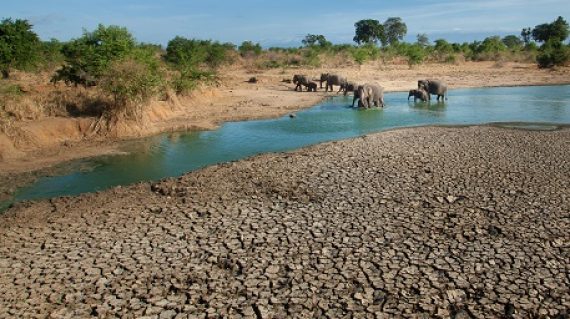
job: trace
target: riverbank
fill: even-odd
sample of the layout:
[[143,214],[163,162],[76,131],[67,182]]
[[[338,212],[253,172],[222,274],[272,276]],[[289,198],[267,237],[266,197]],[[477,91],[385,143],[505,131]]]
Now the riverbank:
[[[321,91],[314,93],[292,91],[295,85],[282,81],[291,78],[294,73],[302,73],[314,78],[327,71],[343,74],[353,81],[381,83],[388,91],[405,91],[416,86],[417,78],[438,78],[447,82],[451,88],[498,86],[545,85],[570,83],[570,67],[553,70],[542,70],[531,64],[517,63],[471,62],[456,64],[427,64],[411,69],[406,65],[385,65],[377,62],[361,66],[342,66],[324,69],[290,69],[254,70],[242,67],[227,68],[221,75],[219,86],[214,88],[202,88],[189,97],[172,97],[165,101],[155,101],[146,114],[144,123],[124,123],[111,134],[99,134],[93,131],[97,118],[84,117],[74,118],[59,117],[15,123],[8,134],[0,134],[0,179],[11,182],[0,184],[0,200],[9,198],[14,190],[33,181],[35,177],[49,175],[59,170],[55,165],[79,158],[121,153],[120,145],[123,140],[143,137],[170,131],[201,130],[214,129],[223,122],[276,117],[310,107],[327,97],[336,95]],[[39,83],[27,86],[29,92],[50,92],[54,87]],[[257,83],[248,83],[247,79],[254,76],[258,79]]]
[[570,308],[569,256],[563,252],[570,241],[568,219],[569,129],[549,132],[512,130],[488,127],[446,128],[424,127],[379,133],[349,140],[327,143],[288,153],[262,155],[241,161],[212,166],[183,176],[151,184],[143,183],[91,194],[19,204],[0,217],[0,316],[25,317],[33,313],[58,317],[115,316],[157,316],[172,318],[178,314],[212,314],[237,317],[340,317],[350,314],[363,318],[375,314],[400,317],[416,314],[428,317],[555,317]]

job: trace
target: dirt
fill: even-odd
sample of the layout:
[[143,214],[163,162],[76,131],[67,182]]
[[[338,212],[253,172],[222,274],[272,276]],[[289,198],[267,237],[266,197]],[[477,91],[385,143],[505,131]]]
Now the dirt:
[[235,162],[215,165],[174,178],[115,188],[100,192],[17,204],[0,218],[0,318],[50,317],[55,318],[119,317],[182,318],[567,318],[570,307],[569,186],[570,130],[526,131],[481,126],[460,128],[426,127],[397,130],[318,145],[286,153],[266,154]]
[[[166,101],[154,101],[145,115],[145,123],[126,123],[115,128],[114,134],[98,134],[92,131],[97,118],[89,117],[72,118],[68,117],[53,117],[36,120],[25,120],[15,123],[8,133],[0,133],[0,176],[15,174],[36,170],[74,159],[118,152],[117,144],[120,140],[147,136],[167,131],[215,129],[221,122],[275,117],[307,108],[336,93],[325,93],[323,89],[315,93],[293,91],[294,84],[283,82],[292,78],[293,74],[306,74],[316,80],[324,71],[345,75],[349,80],[361,83],[370,82],[380,83],[387,91],[405,91],[415,87],[419,78],[434,78],[446,81],[451,89],[473,87],[560,84],[570,83],[570,68],[562,68],[555,70],[540,70],[534,64],[520,63],[470,62],[455,64],[428,64],[410,68],[406,65],[385,65],[379,62],[359,66],[350,66],[333,68],[252,70],[244,67],[233,67],[222,72],[220,86],[200,89],[188,97],[172,97]],[[46,94],[54,87],[39,83],[36,91]],[[247,83],[253,75],[258,79],[257,83]]]

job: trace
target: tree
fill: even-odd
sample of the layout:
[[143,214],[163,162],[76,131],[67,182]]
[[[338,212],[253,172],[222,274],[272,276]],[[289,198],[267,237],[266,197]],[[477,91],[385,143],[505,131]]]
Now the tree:
[[570,28],[567,22],[563,18],[559,16],[554,22],[537,25],[532,31],[532,36],[534,40],[544,43],[543,44],[540,49],[540,53],[537,57],[537,62],[540,67],[552,67],[558,65],[565,65],[570,59],[570,55],[568,47],[562,43],[568,38],[570,32]]
[[258,43],[254,43],[251,41],[245,41],[238,47],[239,53],[244,57],[261,54],[262,50],[262,46]]
[[[92,32],[84,31],[82,37],[73,40],[65,44],[62,50],[67,64],[67,74],[75,75],[83,74],[91,78],[96,79],[100,78],[106,71],[109,66],[112,62],[123,58],[131,54],[136,46],[136,42],[134,38],[126,28],[117,26],[105,26],[100,24],[97,29]],[[75,82],[76,78],[70,78],[70,82]]]
[[454,51],[452,45],[444,39],[437,39],[436,41],[435,39],[435,44],[434,48],[438,53],[443,54],[451,53]]
[[540,68],[550,68],[559,65],[565,65],[570,59],[570,49],[561,42],[551,39],[541,47],[540,52],[537,57],[537,62]]
[[312,47],[317,46],[323,48],[329,47],[332,46],[332,43],[326,40],[325,36],[323,35],[307,34],[303,40],[302,41],[303,45],[307,47]]
[[183,37],[178,36],[168,42],[167,46],[165,60],[177,66],[181,69],[194,69],[203,64],[208,66],[214,69],[218,67],[228,60],[228,56],[227,52],[235,49],[235,46],[228,44],[222,44],[218,42],[213,42],[209,40],[188,39]]
[[417,39],[416,44],[423,48],[426,48],[428,45],[429,47],[429,40],[427,34],[423,33],[421,34],[417,34]]
[[383,25],[385,43],[383,40],[383,46],[387,44],[392,45],[396,44],[403,39],[403,38],[407,33],[407,26],[400,17],[390,17],[385,21]]
[[521,36],[526,47],[527,46],[528,46],[530,42],[532,33],[532,29],[530,27],[528,28],[523,28],[521,32]]
[[545,43],[551,40],[562,42],[569,36],[569,26],[567,22],[563,18],[559,16],[554,22],[537,25],[532,31],[532,38],[537,41]]
[[34,65],[39,57],[39,51],[40,41],[37,35],[32,30],[32,25],[26,20],[22,20],[18,19],[14,21],[10,18],[2,20],[0,24],[0,71],[3,78],[8,78],[12,69],[25,69]]
[[492,36],[484,39],[480,46],[480,52],[492,53],[496,53],[502,51],[504,51],[506,48],[505,44],[502,42],[500,37],[498,36]]
[[378,20],[368,19],[366,20],[361,20],[355,23],[355,35],[353,41],[360,45],[361,44],[371,44],[376,43],[380,41],[384,43],[386,41],[384,33],[384,27]]
[[523,43],[523,42],[518,36],[514,35],[506,35],[502,40],[503,43],[510,49],[517,49],[522,47]]

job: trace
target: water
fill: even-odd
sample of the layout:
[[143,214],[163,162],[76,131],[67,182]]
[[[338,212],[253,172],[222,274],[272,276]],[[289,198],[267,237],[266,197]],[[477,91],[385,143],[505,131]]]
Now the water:
[[105,156],[64,164],[72,172],[62,176],[44,177],[28,187],[20,189],[13,200],[17,201],[76,194],[101,190],[115,186],[179,175],[211,164],[240,159],[260,153],[286,151],[321,142],[342,139],[393,128],[429,125],[463,125],[501,122],[508,126],[526,126],[530,129],[542,128],[545,123],[570,124],[570,86],[558,86],[464,89],[450,91],[449,100],[444,103],[416,103],[406,101],[407,93],[389,93],[385,95],[386,109],[359,110],[350,108],[352,97],[334,97],[312,108],[297,113],[296,119],[285,116],[277,119],[226,123],[217,131],[165,134],[128,143],[124,148],[126,155]]

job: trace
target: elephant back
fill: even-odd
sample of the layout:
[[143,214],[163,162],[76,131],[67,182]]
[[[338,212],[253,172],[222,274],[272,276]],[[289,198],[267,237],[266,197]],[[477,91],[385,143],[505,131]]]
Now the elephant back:
[[297,74],[293,76],[293,83],[297,84],[297,83],[305,85],[308,85],[309,81],[308,77],[305,75],[301,75]]

